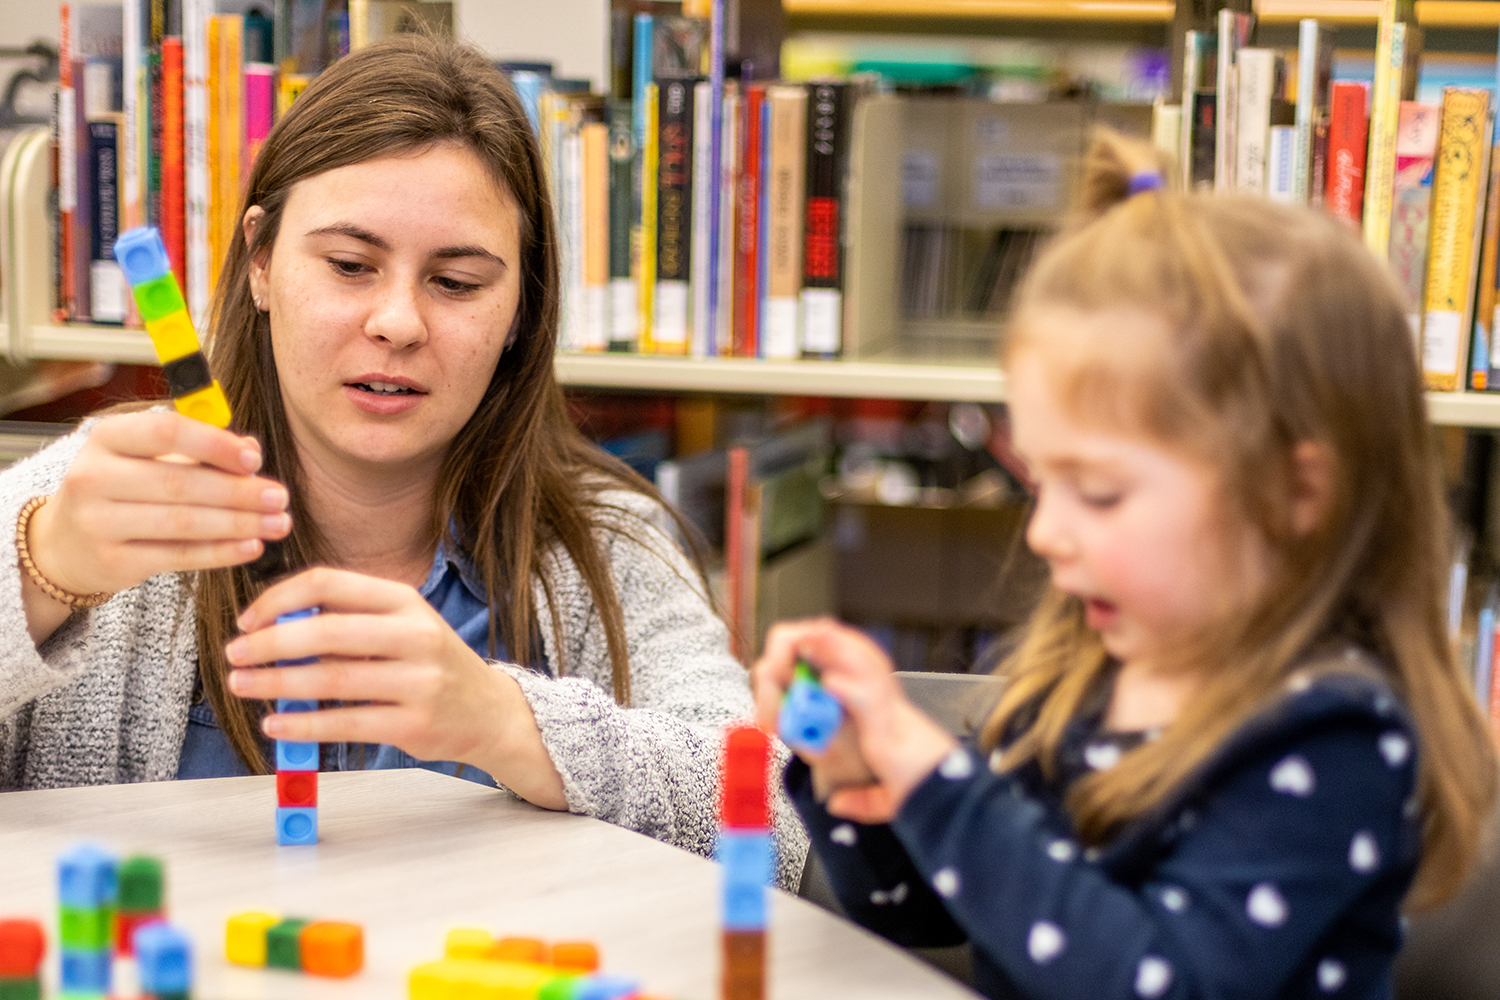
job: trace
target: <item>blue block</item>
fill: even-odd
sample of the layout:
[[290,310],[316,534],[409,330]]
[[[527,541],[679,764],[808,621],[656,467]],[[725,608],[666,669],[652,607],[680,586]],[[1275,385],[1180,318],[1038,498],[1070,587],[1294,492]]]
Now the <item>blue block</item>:
[[127,281],[132,287],[163,276],[170,272],[170,262],[159,232],[155,227],[138,227],[121,234],[113,245],[114,256],[124,272]]
[[279,845],[310,845],[318,843],[317,807],[277,807],[276,812],[276,821],[277,841]]
[[570,1000],[618,1000],[635,996],[639,990],[639,983],[635,980],[616,974],[596,973],[583,978],[574,984]]
[[299,713],[316,711],[319,707],[317,700],[301,699],[277,699],[276,709],[277,713]]
[[723,869],[723,924],[726,929],[741,930],[763,929],[766,924],[766,889],[772,877],[773,855],[770,835],[766,832],[747,832],[724,830],[719,835],[716,856]]
[[110,987],[112,955],[108,949],[97,951],[81,951],[62,949],[60,964],[60,987],[63,993],[108,994]]
[[[318,615],[321,611],[317,606],[286,613],[277,617],[276,623],[281,624],[308,618]],[[307,657],[296,659],[277,660],[276,666],[292,666],[312,664],[318,661],[318,657]]]
[[155,922],[138,927],[132,939],[134,952],[137,959],[141,987],[147,995],[188,994],[192,981],[191,943],[185,932],[178,927],[165,923]]
[[281,771],[317,771],[319,767],[319,744],[315,742],[300,742],[276,740],[276,770]]
[[89,909],[115,905],[117,892],[116,858],[99,846],[92,844],[81,844],[70,849],[58,859],[59,903],[64,906]]
[[783,701],[778,719],[779,736],[794,751],[824,752],[842,723],[843,710],[838,701],[819,684],[801,676],[794,680]]
[[722,924],[724,929],[741,931],[765,929],[767,922],[767,889],[762,885],[736,885],[726,881],[723,890],[723,915]]

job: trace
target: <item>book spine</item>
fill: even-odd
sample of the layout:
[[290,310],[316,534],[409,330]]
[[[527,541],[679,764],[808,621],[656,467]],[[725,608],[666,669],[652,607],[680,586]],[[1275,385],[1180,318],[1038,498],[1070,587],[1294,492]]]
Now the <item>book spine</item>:
[[1399,122],[1399,105],[1404,96],[1409,97],[1412,88],[1408,85],[1409,44],[1414,43],[1413,31],[1407,23],[1400,22],[1381,28],[1382,38],[1388,37],[1387,48],[1377,50],[1376,78],[1372,101],[1363,222],[1366,247],[1382,259],[1386,259],[1389,245],[1391,216],[1393,203],[1396,135]]
[[251,62],[244,66],[244,89],[245,161],[246,175],[255,162],[273,124],[275,96],[275,67],[271,64]]
[[659,86],[659,145],[657,179],[657,247],[656,306],[652,335],[656,353],[685,354],[689,348],[689,326],[691,314],[689,291],[692,233],[693,80],[664,80]]
[[733,349],[734,356],[753,357],[758,356],[761,288],[758,262],[760,258],[760,220],[763,138],[765,86],[751,85],[744,92],[744,142],[737,208],[738,230],[736,240],[735,293],[736,309]]
[[585,225],[582,212],[583,190],[582,137],[576,125],[567,127],[553,146],[554,156],[558,162],[560,181],[554,188],[557,193],[556,205],[559,216],[559,231],[563,248],[561,259],[563,283],[562,312],[558,345],[561,349],[577,351],[584,349],[587,338],[585,330],[586,316],[584,281]]
[[771,104],[769,94],[760,107],[761,132],[759,205],[758,212],[757,255],[752,265],[756,271],[756,282],[758,302],[757,356],[765,358],[768,333],[768,313],[769,277],[768,272],[770,237],[769,233],[771,178],[772,168],[771,161],[772,137]]
[[1267,164],[1271,106],[1275,93],[1275,66],[1277,54],[1270,49],[1258,48],[1240,49],[1236,59],[1236,140],[1233,189],[1246,193],[1265,194],[1267,190]]
[[1270,200],[1280,203],[1296,203],[1295,185],[1297,140],[1295,126],[1274,125],[1268,129],[1267,174],[1267,195]]
[[1365,197],[1365,173],[1369,124],[1367,112],[1369,93],[1362,83],[1336,82],[1331,91],[1327,167],[1324,204],[1327,211],[1357,229],[1361,227]]
[[116,163],[119,175],[119,216],[116,221],[126,228],[133,228],[142,224],[141,174],[143,161],[139,155],[141,141],[143,117],[150,109],[142,99],[145,71],[144,49],[146,32],[143,0],[124,0],[122,7],[122,52],[123,58],[121,88],[123,133],[117,139]]
[[1304,204],[1309,202],[1309,181],[1312,176],[1311,170],[1313,127],[1319,113],[1318,106],[1326,97],[1326,77],[1320,83],[1319,76],[1322,49],[1320,26],[1316,19],[1303,19],[1299,23],[1297,98],[1296,102],[1293,192],[1293,201]]
[[1218,110],[1216,125],[1214,189],[1221,191],[1236,190],[1235,174],[1237,143],[1237,82],[1236,61],[1238,53],[1248,42],[1254,21],[1250,15],[1222,8],[1218,14],[1217,86]]
[[[632,99],[634,160],[632,176],[631,273],[635,286],[634,298],[636,310],[634,324],[636,349],[644,353],[650,352],[651,300],[647,274],[646,221],[649,215],[654,228],[654,204],[648,209],[648,187],[650,191],[650,200],[654,202],[654,165],[646,164],[648,139],[652,131],[651,120],[657,113],[655,96],[650,93],[653,71],[654,15],[637,13],[634,22],[634,38],[632,68]],[[654,247],[650,269],[654,271]]]
[[245,139],[244,112],[244,70],[243,17],[239,15],[219,15],[219,57],[218,110],[219,154],[218,187],[215,192],[211,218],[217,227],[216,253],[211,262],[211,283],[216,287],[220,271],[231,243],[237,236],[237,220]]
[[184,170],[183,43],[181,37],[165,37],[162,44],[161,155],[161,195],[160,226],[172,268],[181,288],[187,288]]
[[1473,327],[1469,388],[1481,391],[1490,390],[1492,370],[1493,323],[1496,300],[1496,255],[1500,245],[1500,159],[1495,156],[1492,146],[1490,172],[1486,195],[1475,312]]
[[121,202],[120,152],[124,123],[122,113],[93,118],[88,125],[88,151],[93,181],[89,254],[89,275],[92,318],[95,323],[122,323],[126,317],[126,289],[123,274],[113,255],[113,244],[119,232]]
[[88,139],[88,118],[90,83],[86,75],[87,62],[79,57],[72,60],[75,98],[73,130],[76,137],[73,161],[69,168],[75,175],[75,206],[71,247],[71,265],[74,275],[75,312],[73,318],[86,322],[92,319],[90,271],[90,236],[92,225],[93,182]]
[[209,297],[208,206],[210,184],[208,146],[209,128],[207,18],[210,7],[209,0],[183,0],[184,104],[185,259],[188,281],[186,292],[187,303],[195,326],[202,328],[206,318]]
[[[642,184],[642,198],[640,252],[640,264],[637,284],[638,306],[638,349],[643,353],[655,353],[655,332],[653,328],[657,277],[658,182]],[[659,89],[656,83],[648,83],[645,88],[646,114],[646,133],[641,155],[643,177],[655,179],[659,175]]]
[[1399,109],[1393,186],[1391,232],[1388,257],[1392,270],[1405,292],[1409,321],[1415,342],[1419,343],[1428,246],[1434,158],[1437,152],[1441,106],[1402,101]]
[[77,204],[77,105],[73,74],[72,3],[64,1],[60,6],[59,75],[57,111],[58,211],[59,300],[56,319],[77,318],[76,287],[76,273],[73,266],[74,217]]
[[1182,117],[1177,158],[1182,190],[1187,191],[1193,190],[1194,182],[1192,167],[1195,161],[1195,121],[1196,95],[1201,86],[1201,79],[1205,36],[1203,32],[1191,30],[1184,34],[1184,57],[1182,83]]
[[719,200],[717,278],[718,284],[717,311],[714,317],[714,352],[721,357],[733,355],[736,278],[735,271],[739,172],[741,168],[740,150],[741,122],[743,104],[740,90],[736,81],[727,81],[725,87],[721,127],[721,157],[717,193]]
[[222,47],[221,43],[222,17],[210,14],[205,21],[205,126],[208,188],[205,194],[206,254],[206,293],[211,296],[216,285],[218,272],[225,248],[221,242],[222,232],[221,222],[223,181],[221,176],[225,159],[221,153],[223,113],[221,93],[223,74],[221,63]]
[[691,304],[690,353],[695,357],[708,357],[713,353],[710,323],[710,292],[715,271],[710,260],[713,213],[717,189],[713,172],[713,124],[714,114],[712,85],[704,79],[693,87],[692,163],[691,186],[691,240],[689,290]]
[[803,352],[799,316],[804,236],[806,136],[808,93],[804,86],[777,85],[770,90],[771,119],[768,188],[766,312],[762,356],[772,359],[797,358]]
[[1308,203],[1316,207],[1324,206],[1325,185],[1328,169],[1328,155],[1330,131],[1330,121],[1326,114],[1315,123],[1313,131],[1311,168],[1308,184]]
[[843,238],[844,177],[846,172],[849,129],[848,86],[841,84],[816,83],[810,86],[806,152],[806,202],[801,307],[804,354],[832,358],[840,353],[842,342]]
[[161,170],[163,105],[164,97],[162,75],[162,48],[166,35],[166,0],[148,0],[148,71],[147,93],[149,101],[145,147],[145,223],[161,229]]
[[609,240],[609,350],[627,351],[635,349],[638,326],[636,286],[631,273],[634,188],[635,151],[632,104],[626,99],[608,104],[609,126]]
[[1424,378],[1428,388],[1437,391],[1458,389],[1468,355],[1464,322],[1472,301],[1475,214],[1486,172],[1481,168],[1489,145],[1485,139],[1490,98],[1487,89],[1444,88],[1441,129],[1432,198],[1432,236],[1426,283],[1422,351]]
[[583,164],[584,276],[585,350],[602,351],[608,347],[610,338],[608,301],[610,273],[610,193],[609,126],[598,121],[583,124],[581,131]]
[[1219,104],[1218,95],[1212,90],[1200,90],[1193,95],[1194,103],[1191,127],[1193,135],[1191,146],[1192,158],[1188,172],[1191,189],[1199,191],[1213,190],[1215,184],[1217,127]]

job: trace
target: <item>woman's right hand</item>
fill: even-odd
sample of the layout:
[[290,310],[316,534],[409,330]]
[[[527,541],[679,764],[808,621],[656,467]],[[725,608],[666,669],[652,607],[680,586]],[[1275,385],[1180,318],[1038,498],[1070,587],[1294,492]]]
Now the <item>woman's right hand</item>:
[[252,561],[262,553],[265,540],[284,538],[290,531],[287,491],[279,482],[254,475],[263,461],[259,442],[173,412],[153,411],[106,417],[98,422],[48,502],[36,511],[29,524],[28,545],[37,570],[57,587],[76,594],[124,591],[159,573],[231,566]]

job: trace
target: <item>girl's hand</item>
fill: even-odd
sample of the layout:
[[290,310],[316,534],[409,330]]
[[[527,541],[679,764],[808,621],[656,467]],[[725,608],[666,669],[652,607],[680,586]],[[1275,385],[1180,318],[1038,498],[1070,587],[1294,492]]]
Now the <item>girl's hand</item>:
[[853,740],[842,747],[838,736],[825,755],[809,759],[816,771],[826,762],[842,773],[851,769],[846,755],[855,748],[873,775],[874,783],[836,789],[826,803],[832,814],[864,823],[889,822],[913,790],[957,746],[956,741],[906,699],[885,653],[862,633],[826,618],[775,626],[768,635],[764,653],[755,667],[753,679],[760,725],[774,732],[782,696],[791,682],[795,661],[806,658],[819,672],[823,687],[844,706],[847,730],[853,729]]
[[[315,712],[270,715],[262,722],[265,735],[283,741],[389,743],[421,760],[450,760],[477,766],[530,801],[549,808],[566,808],[561,779],[546,752],[530,708],[514,680],[479,657],[412,586],[341,570],[315,567],[268,587],[239,617],[242,635],[226,646],[227,659],[236,668],[317,657],[318,663],[269,669],[234,669],[229,678],[230,691],[243,698],[337,700],[348,704]],[[321,614],[277,625],[277,616],[317,605]]]

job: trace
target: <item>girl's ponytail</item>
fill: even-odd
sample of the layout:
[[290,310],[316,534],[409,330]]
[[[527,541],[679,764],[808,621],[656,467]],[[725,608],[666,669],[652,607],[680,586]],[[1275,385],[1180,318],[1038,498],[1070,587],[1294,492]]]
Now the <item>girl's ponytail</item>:
[[1135,195],[1166,187],[1169,179],[1158,152],[1149,143],[1127,137],[1111,129],[1101,127],[1094,130],[1085,158],[1073,224],[1079,226],[1089,223]]

